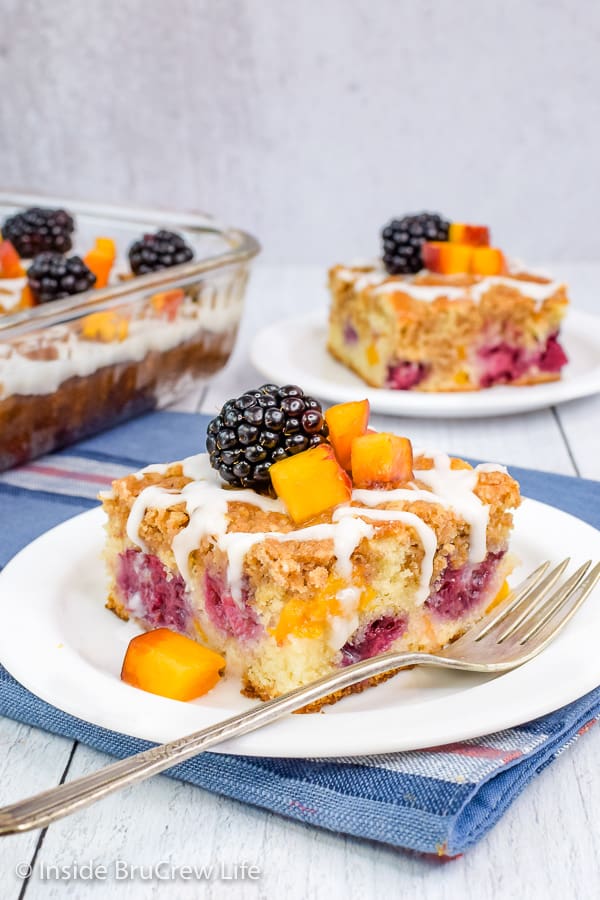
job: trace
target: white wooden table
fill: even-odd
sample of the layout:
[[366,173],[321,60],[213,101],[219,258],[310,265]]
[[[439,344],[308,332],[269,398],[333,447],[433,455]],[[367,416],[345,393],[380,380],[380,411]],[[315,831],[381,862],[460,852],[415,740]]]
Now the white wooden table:
[[[415,900],[468,900],[591,897],[599,892],[600,781],[597,761],[600,750],[600,729],[593,729],[529,786],[489,836],[463,858],[443,864],[431,863],[394,849],[318,830],[160,776],[114,796],[43,831],[0,840],[0,897],[4,900],[83,896],[89,890],[110,898],[197,897],[273,898],[406,897]],[[375,427],[389,426],[412,437],[418,445],[438,446],[446,451],[600,480],[600,397],[522,416],[475,420],[442,420],[376,419]],[[262,380],[248,363],[248,338],[266,322],[325,304],[324,271],[317,268],[257,268],[250,285],[246,313],[234,359],[215,382],[177,408],[214,412],[225,399]],[[109,761],[105,755],[69,741],[3,719],[0,723],[0,801],[4,803],[96,769]],[[554,271],[572,282],[572,294],[581,308],[600,313],[599,266],[577,264]],[[119,859],[128,867],[144,867],[131,877],[94,884],[80,879],[75,883],[53,878],[48,866],[102,864],[111,872]],[[141,877],[160,861],[163,876],[169,866],[216,865],[215,877],[203,882]],[[221,864],[231,876],[232,867],[247,861],[261,868],[259,880],[219,880]],[[18,865],[34,864],[31,878],[25,881],[15,872]]]

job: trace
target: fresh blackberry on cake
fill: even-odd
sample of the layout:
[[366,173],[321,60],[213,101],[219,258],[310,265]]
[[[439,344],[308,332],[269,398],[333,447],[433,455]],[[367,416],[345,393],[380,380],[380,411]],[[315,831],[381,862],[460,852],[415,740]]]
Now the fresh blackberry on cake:
[[27,273],[29,286],[36,300],[40,303],[48,302],[86,291],[94,286],[97,277],[85,264],[79,256],[74,256],[67,258],[56,252],[44,252],[35,257]]
[[232,486],[250,488],[260,492],[268,492],[271,486],[269,470],[273,463],[325,442],[328,436],[328,429],[321,405],[314,399],[305,395],[301,388],[291,385],[281,387],[271,384],[266,384],[225,403],[218,416],[209,423],[206,444],[212,467],[216,469],[223,480]]
[[419,214],[405,216],[401,219],[394,219],[389,222],[382,231],[383,255],[383,261],[386,269],[391,275],[416,273],[424,267],[421,250],[423,243],[431,241],[447,241],[450,223],[439,214],[423,212]]
[[3,224],[1,229],[3,238],[10,241],[17,251],[21,258],[30,259],[42,252],[49,251],[60,253],[67,253],[72,248],[72,240],[71,236],[74,230],[74,219],[65,209],[50,209],[33,207],[21,213],[8,217]]
[[136,275],[141,275],[160,270],[188,262],[193,259],[195,253],[192,249],[179,234],[165,230],[160,230],[153,234],[145,234],[143,238],[133,243],[129,250],[129,260],[132,271]]

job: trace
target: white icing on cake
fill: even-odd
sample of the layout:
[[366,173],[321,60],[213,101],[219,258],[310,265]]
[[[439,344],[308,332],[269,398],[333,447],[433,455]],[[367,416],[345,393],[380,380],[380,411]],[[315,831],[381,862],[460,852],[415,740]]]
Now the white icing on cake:
[[361,516],[382,522],[398,521],[407,525],[415,531],[424,551],[424,557],[421,567],[419,586],[417,592],[417,602],[422,605],[429,595],[435,554],[437,547],[437,537],[433,529],[429,526],[419,517],[412,512],[387,509],[378,509],[355,507],[340,507],[334,511],[334,521],[343,521],[343,517],[350,516]]
[[33,339],[23,340],[18,343],[0,343],[0,398],[15,394],[26,395],[30,394],[43,395],[53,393],[64,381],[73,376],[86,377],[105,366],[128,362],[139,362],[151,351],[164,352],[207,331],[213,333],[224,333],[237,323],[239,310],[233,307],[213,309],[198,305],[186,296],[174,321],[154,317],[134,319],[129,322],[128,333],[123,341],[85,340],[67,326],[56,326],[46,332],[44,344],[52,347],[56,359],[32,358],[24,353],[35,354],[38,341]]
[[433,459],[433,468],[424,470],[415,469],[415,478],[424,483],[452,509],[470,525],[469,561],[475,564],[484,560],[486,553],[486,534],[490,508],[480,500],[474,492],[478,478],[474,469],[452,469],[450,457],[445,454],[434,454]]
[[484,294],[492,287],[498,285],[502,285],[518,291],[525,296],[534,300],[539,303],[544,301],[555,294],[563,285],[559,282],[551,281],[547,283],[526,280],[500,276],[488,276],[476,284],[469,288],[469,294],[475,300],[479,301]]
[[[522,295],[540,303],[552,296],[564,285],[556,281],[540,282],[506,276],[483,276],[475,285],[460,287],[449,285],[426,285],[414,283],[414,276],[392,276],[378,264],[370,272],[362,272],[351,267],[343,267],[337,270],[337,277],[349,283],[353,283],[355,292],[359,292],[367,288],[373,288],[375,294],[401,292],[418,301],[431,302],[442,296],[451,299],[469,299],[479,302],[486,292],[495,285],[504,285],[518,291]],[[515,275],[522,270],[514,270]]]
[[0,306],[6,314],[15,309],[19,304],[21,300],[22,291],[27,283],[26,276],[15,278],[4,278],[0,279]]

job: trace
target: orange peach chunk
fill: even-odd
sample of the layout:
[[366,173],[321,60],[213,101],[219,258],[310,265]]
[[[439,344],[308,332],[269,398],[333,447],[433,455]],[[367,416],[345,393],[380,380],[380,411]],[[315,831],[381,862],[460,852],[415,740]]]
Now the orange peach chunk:
[[290,636],[305,638],[319,638],[326,629],[330,617],[339,615],[342,611],[341,605],[336,594],[348,585],[341,579],[335,576],[330,578],[324,587],[318,591],[308,600],[295,597],[287,601],[280,614],[279,620],[272,633],[279,645],[285,644]]
[[470,267],[471,273],[486,276],[498,275],[505,271],[505,262],[503,254],[500,249],[491,247],[479,247],[473,249]]
[[365,399],[360,401],[338,404],[331,407],[325,412],[325,417],[329,430],[329,440],[333,447],[339,463],[344,469],[349,470],[351,466],[351,446],[354,438],[366,433],[370,410],[369,401]]
[[21,291],[21,295],[19,303],[17,308],[21,310],[31,308],[35,306],[37,302],[33,293],[29,285],[27,283]]
[[371,488],[392,486],[413,480],[413,461],[412,446],[409,439],[389,433],[382,433],[367,434],[354,439],[351,450],[352,483],[358,488]]
[[269,471],[272,483],[278,497],[283,500],[290,516],[297,525],[321,514],[334,507],[350,500],[353,487],[348,476],[338,463],[332,446],[326,443],[281,460],[272,465]]
[[471,257],[474,249],[471,245],[440,241],[438,242],[425,242],[422,247],[422,256],[425,267],[434,273],[449,275],[469,272]]
[[180,306],[184,298],[184,291],[181,289],[175,289],[168,291],[154,294],[151,299],[152,305],[156,312],[165,317],[169,321],[174,321]]
[[84,256],[84,261],[87,266],[96,276],[95,288],[102,288],[107,286],[111,270],[116,257],[116,247],[115,242],[110,238],[100,237],[95,239],[95,246]]
[[225,665],[225,659],[217,653],[202,646],[190,638],[163,627],[134,637],[128,645],[121,673],[121,679],[131,685],[154,694],[181,701],[192,700],[210,691],[218,682]]
[[449,241],[452,243],[461,243],[476,247],[489,246],[490,240],[490,231],[488,226],[454,222],[450,224],[449,233]]
[[128,335],[129,323],[127,318],[114,311],[104,311],[90,314],[82,319],[82,335],[85,339],[94,340],[105,342],[123,341]]
[[21,264],[20,257],[16,250],[10,241],[3,239],[0,243],[0,278],[17,278],[25,276],[25,270]]

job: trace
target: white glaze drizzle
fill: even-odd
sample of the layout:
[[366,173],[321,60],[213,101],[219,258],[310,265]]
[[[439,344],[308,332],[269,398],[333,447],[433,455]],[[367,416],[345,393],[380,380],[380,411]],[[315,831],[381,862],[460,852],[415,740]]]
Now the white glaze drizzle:
[[341,280],[354,283],[354,291],[359,292],[368,288],[374,288],[375,293],[385,293],[402,292],[419,301],[431,302],[440,297],[455,299],[464,298],[479,302],[482,296],[494,285],[504,285],[539,303],[554,295],[565,285],[561,282],[556,281],[540,282],[506,276],[483,276],[475,284],[461,287],[450,285],[426,285],[413,283],[412,277],[392,277],[382,267],[373,267],[372,271],[366,273],[348,266],[337,270],[337,275]]
[[488,276],[468,289],[473,300],[479,301],[484,294],[493,286],[506,286],[537,302],[542,302],[555,294],[564,285],[559,282],[552,281],[545,283],[512,278],[503,276]]
[[475,564],[484,560],[486,553],[486,535],[489,516],[489,507],[480,500],[474,492],[478,478],[475,469],[451,469],[451,458],[445,454],[433,454],[433,469],[415,469],[415,478],[424,483],[452,509],[470,525],[469,561]]
[[27,283],[26,275],[15,278],[6,278],[0,279],[0,306],[7,312],[12,311],[20,302],[23,289]]
[[[435,285],[423,285],[400,281],[393,281],[389,280],[377,286],[374,293],[381,294],[399,292],[407,294],[414,299],[426,302],[432,302],[439,297],[446,297],[450,299],[469,298],[468,290],[463,287]],[[357,282],[356,289],[359,289]]]
[[234,305],[221,309],[213,309],[195,303],[187,296],[179,309],[177,320],[172,322],[155,318],[132,319],[129,323],[127,336],[121,341],[104,341],[82,339],[77,333],[65,326],[56,326],[48,330],[47,338],[57,357],[52,359],[34,358],[39,345],[38,337],[16,343],[0,344],[0,397],[16,394],[31,394],[42,395],[52,393],[67,379],[74,376],[86,377],[104,366],[129,361],[139,362],[151,351],[164,352],[207,331],[211,333],[224,333],[233,326],[240,311]]
[[414,529],[420,541],[424,551],[424,558],[422,562],[419,584],[416,599],[419,604],[423,604],[429,595],[433,569],[434,558],[437,548],[437,537],[435,531],[416,515],[408,511],[384,509],[367,509],[359,507],[340,507],[334,511],[333,519],[339,521],[346,517],[363,516],[378,521],[399,521]]
[[480,463],[475,467],[475,471],[479,473],[486,473],[499,472],[507,475],[507,469],[504,465],[493,463]]
[[133,502],[126,525],[126,532],[130,541],[140,547],[145,553],[149,549],[140,536],[139,531],[146,512],[148,508],[165,509],[175,505],[181,502],[181,495],[179,491],[165,489],[157,485],[152,485],[143,489]]
[[328,616],[329,634],[329,642],[331,647],[336,650],[341,649],[358,627],[359,623],[358,610],[361,592],[357,586],[350,586],[338,591],[336,598],[341,608],[341,614]]
[[370,507],[393,502],[408,502],[423,501],[447,507],[451,504],[444,497],[440,496],[429,490],[422,490],[416,487],[412,488],[406,488],[386,490],[378,490],[354,489],[352,495],[352,500]]
[[[334,510],[331,523],[323,523],[287,532],[228,532],[228,503],[248,503],[265,511],[285,514],[286,508],[282,501],[258,494],[251,490],[233,490],[225,488],[211,466],[207,454],[198,454],[180,462],[185,477],[193,479],[179,491],[169,490],[153,485],[142,490],[132,506],[127,523],[127,534],[131,542],[146,551],[147,547],[138,533],[147,508],[163,509],[183,503],[190,521],[173,539],[172,548],[179,571],[189,587],[191,579],[189,557],[206,535],[228,556],[228,587],[235,602],[242,604],[242,579],[245,556],[254,545],[268,539],[281,542],[315,540],[333,540],[337,574],[348,583],[352,578],[352,556],[361,540],[373,536],[375,527],[365,520],[402,522],[414,530],[424,550],[416,602],[423,603],[429,594],[437,543],[436,532],[414,513],[405,510],[372,508],[384,503],[425,501],[454,509],[471,527],[470,562],[480,562],[485,556],[488,509],[473,492],[477,482],[477,472],[505,471],[501,465],[481,464],[476,470],[450,469],[450,457],[444,454],[432,454],[434,468],[415,471],[415,477],[428,485],[432,490],[421,490],[417,486],[391,490],[354,490],[351,500],[359,506],[342,505]],[[329,618],[331,645],[340,648],[356,627],[360,589],[350,583],[337,594],[343,614]],[[148,466],[136,476],[143,477],[144,472],[167,472],[170,466]]]

